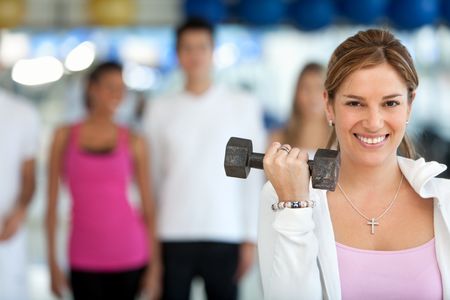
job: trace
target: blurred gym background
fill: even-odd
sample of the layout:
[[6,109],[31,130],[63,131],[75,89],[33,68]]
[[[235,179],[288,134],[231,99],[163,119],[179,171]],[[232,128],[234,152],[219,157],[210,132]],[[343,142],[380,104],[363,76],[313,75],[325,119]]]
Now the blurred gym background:
[[[119,122],[138,128],[141,108],[159,93],[180,88],[183,82],[176,63],[173,28],[187,16],[201,16],[217,24],[216,48],[214,56],[216,80],[248,90],[256,95],[265,108],[265,123],[268,131],[279,126],[288,118],[296,77],[300,69],[306,62],[315,61],[325,64],[334,48],[347,37],[359,30],[374,26],[391,28],[407,46],[414,57],[421,80],[409,129],[423,157],[450,163],[450,29],[450,0],[185,0],[0,0],[0,87],[26,97],[37,107],[41,115],[42,125],[38,186],[28,219],[29,230],[29,280],[33,300],[51,299],[45,260],[44,236],[42,229],[45,200],[45,170],[49,139],[55,126],[81,118],[84,114],[81,91],[84,73],[94,62],[107,59],[121,61],[125,65],[124,78],[129,91],[117,117]],[[262,299],[256,267],[243,283],[242,299]],[[61,255],[65,254],[65,228],[61,228]],[[69,200],[63,199],[61,211],[67,211]],[[194,289],[193,299],[203,299],[202,295]]]

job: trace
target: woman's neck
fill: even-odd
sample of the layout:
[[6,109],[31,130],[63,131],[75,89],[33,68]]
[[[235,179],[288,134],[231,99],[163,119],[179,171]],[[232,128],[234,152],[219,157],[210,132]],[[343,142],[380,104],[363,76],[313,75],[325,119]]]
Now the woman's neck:
[[91,123],[101,125],[105,125],[114,123],[113,118],[110,114],[108,114],[101,112],[97,112],[93,111],[87,116],[86,121],[87,123]]
[[397,186],[403,175],[398,165],[396,154],[392,156],[383,163],[377,166],[365,166],[353,161],[345,156],[341,156],[341,166],[339,180],[340,185],[345,188],[347,194],[363,193],[362,190],[372,194],[373,196],[377,196],[377,194],[384,195],[385,191],[390,191]]

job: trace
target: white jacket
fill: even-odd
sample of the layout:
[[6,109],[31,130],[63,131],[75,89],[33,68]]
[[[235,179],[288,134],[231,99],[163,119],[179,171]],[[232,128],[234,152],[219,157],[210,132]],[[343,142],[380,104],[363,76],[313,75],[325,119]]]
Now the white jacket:
[[[310,198],[316,201],[316,206],[312,208],[296,209],[286,209],[276,212],[271,211],[271,204],[278,201],[276,193],[271,184],[267,183],[263,189],[259,223],[258,249],[264,294],[265,299],[287,300],[300,299],[341,299],[341,291],[336,248],[332,224],[326,198],[326,191],[313,189],[310,194]],[[405,177],[413,188],[422,198],[434,198],[434,222],[436,253],[442,278],[443,292],[444,299],[450,299],[450,179],[433,178],[446,169],[446,166],[435,162],[425,162],[422,158],[415,161],[410,159],[399,157],[398,162],[401,170]]]

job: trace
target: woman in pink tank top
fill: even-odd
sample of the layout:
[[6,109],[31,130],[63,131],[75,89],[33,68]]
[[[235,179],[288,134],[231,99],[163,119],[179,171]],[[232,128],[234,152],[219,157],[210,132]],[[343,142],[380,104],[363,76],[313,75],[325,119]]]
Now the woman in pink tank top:
[[[84,121],[75,125],[57,129],[53,142],[50,159],[47,219],[48,254],[51,275],[51,287],[54,294],[60,297],[68,283],[56,260],[55,239],[57,220],[58,181],[62,178],[67,186],[72,200],[69,242],[70,286],[75,299],[135,299],[142,286],[155,297],[159,294],[160,272],[159,244],[155,235],[155,227],[154,206],[151,194],[148,166],[144,139],[113,122],[114,113],[124,94],[121,65],[110,62],[99,65],[90,75],[86,90],[88,115]],[[137,210],[132,205],[128,196],[129,187],[133,180],[136,180],[141,200],[141,209]]]

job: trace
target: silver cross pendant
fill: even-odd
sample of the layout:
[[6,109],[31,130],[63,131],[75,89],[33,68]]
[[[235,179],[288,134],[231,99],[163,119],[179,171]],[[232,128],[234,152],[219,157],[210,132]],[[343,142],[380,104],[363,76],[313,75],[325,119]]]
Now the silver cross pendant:
[[371,226],[371,234],[374,235],[375,233],[375,226],[377,226],[380,224],[374,219],[376,218],[372,218],[371,220],[367,222],[368,223],[366,224]]

